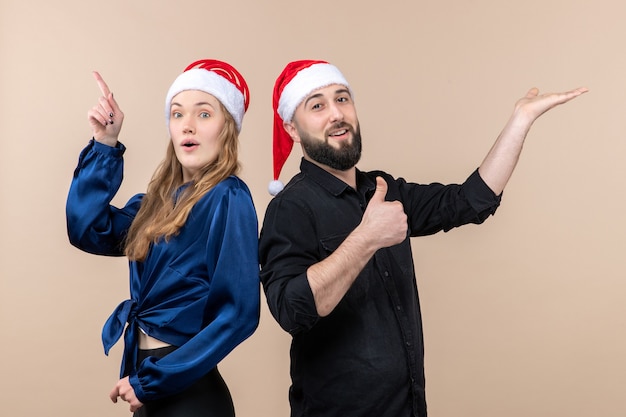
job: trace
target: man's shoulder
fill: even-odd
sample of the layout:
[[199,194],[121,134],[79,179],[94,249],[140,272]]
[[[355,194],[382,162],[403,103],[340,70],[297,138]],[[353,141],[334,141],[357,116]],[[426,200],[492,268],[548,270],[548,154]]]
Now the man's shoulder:
[[371,170],[369,171],[358,171],[357,176],[361,176],[362,178],[366,178],[367,180],[375,183],[376,177],[381,177],[386,180],[387,183],[391,183],[397,180],[394,176],[385,171],[381,170]]
[[301,172],[290,179],[283,189],[272,199],[272,201],[291,200],[298,200],[307,199],[312,193],[312,189],[317,184]]
[[387,173],[386,171],[380,170],[371,170],[369,171],[358,171],[363,175],[365,175],[371,177],[381,176],[393,178],[391,174]]

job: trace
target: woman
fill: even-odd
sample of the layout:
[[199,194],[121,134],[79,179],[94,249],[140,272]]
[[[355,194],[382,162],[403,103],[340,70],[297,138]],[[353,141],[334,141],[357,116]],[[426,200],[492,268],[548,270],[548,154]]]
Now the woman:
[[249,99],[247,84],[238,71],[227,63],[215,60],[193,62],[174,82],[167,93],[165,110],[170,136],[166,157],[156,171],[145,194],[133,196],[122,209],[109,205],[122,182],[124,144],[117,142],[124,116],[107,85],[98,73],[94,75],[102,93],[97,105],[87,113],[94,137],[82,152],[72,181],[66,207],[68,232],[70,243],[84,251],[101,255],[128,256],[130,263],[130,299],[121,303],[104,325],[102,336],[106,354],[124,332],[125,345],[121,369],[121,378],[109,395],[114,403],[119,398],[129,403],[134,416],[235,416],[229,391],[217,369],[217,363],[255,330],[259,319],[258,236],[257,217],[249,189],[238,176],[238,136]]

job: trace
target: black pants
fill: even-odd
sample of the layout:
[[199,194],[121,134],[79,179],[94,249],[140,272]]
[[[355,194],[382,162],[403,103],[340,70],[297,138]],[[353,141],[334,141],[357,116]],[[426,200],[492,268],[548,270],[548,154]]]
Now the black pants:
[[[145,403],[138,411],[134,413],[134,417],[235,417],[233,402],[228,388],[216,367],[186,390],[177,394],[157,400]],[[138,363],[150,356],[161,358],[174,351],[176,347],[167,347],[158,349],[146,350],[139,350],[138,357]]]

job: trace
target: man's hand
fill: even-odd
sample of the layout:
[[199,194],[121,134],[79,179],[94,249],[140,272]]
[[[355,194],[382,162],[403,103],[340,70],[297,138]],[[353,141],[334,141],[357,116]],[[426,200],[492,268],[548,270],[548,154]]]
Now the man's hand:
[[385,197],[387,193],[388,186],[385,180],[380,177],[376,177],[376,191],[369,202],[360,225],[364,233],[376,246],[375,250],[385,247],[393,246],[400,243],[406,239],[408,230],[407,219],[403,206],[399,201],[385,201]]
[[563,104],[588,91],[584,86],[576,89],[561,93],[553,93],[539,94],[538,88],[531,88],[526,95],[516,102],[514,113],[514,117],[520,117],[526,119],[524,122],[531,123],[547,111],[561,104]]

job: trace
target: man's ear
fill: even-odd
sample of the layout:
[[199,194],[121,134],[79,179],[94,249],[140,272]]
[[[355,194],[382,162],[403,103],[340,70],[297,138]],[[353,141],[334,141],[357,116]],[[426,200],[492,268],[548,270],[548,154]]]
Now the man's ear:
[[290,122],[283,122],[283,126],[285,130],[295,143],[300,143],[300,139],[296,128],[293,122],[294,121]]

